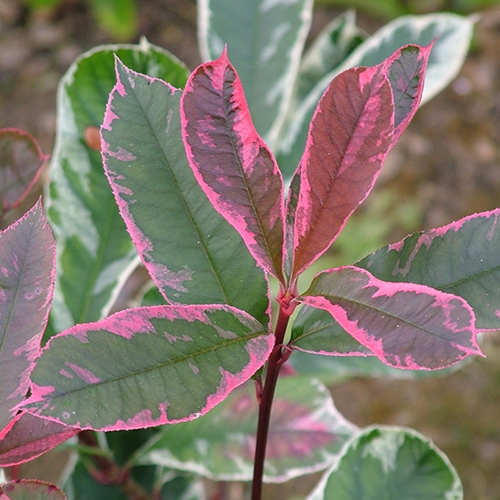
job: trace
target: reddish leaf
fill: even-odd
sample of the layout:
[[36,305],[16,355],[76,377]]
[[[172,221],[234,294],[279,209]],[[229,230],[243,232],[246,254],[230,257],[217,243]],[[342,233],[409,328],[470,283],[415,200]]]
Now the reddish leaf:
[[25,396],[28,390],[30,374],[33,368],[34,360],[39,352],[41,337],[46,326],[53,293],[55,266],[55,245],[52,233],[43,214],[41,203],[39,200],[30,211],[0,234],[0,423],[0,430],[6,426],[12,418],[11,411]]
[[7,128],[0,130],[0,216],[7,211],[18,206],[37,181],[41,171],[49,157],[41,152],[40,147],[32,136],[28,133],[18,129]]
[[272,154],[253,126],[239,77],[224,52],[219,60],[200,65],[189,78],[181,102],[181,120],[185,145],[189,162],[200,185],[217,211],[233,225],[243,238],[249,250],[262,267],[282,281],[283,239],[283,183],[280,171]]
[[434,44],[434,42],[426,47],[421,47],[414,45],[408,45],[399,49],[390,58],[385,61],[388,76],[394,96],[395,114],[395,120],[394,143],[398,139],[413,117],[417,109],[421,99],[423,91],[425,72],[430,52]]
[[341,326],[359,342],[367,347],[386,364],[399,368],[410,369],[436,369],[451,366],[472,353],[482,355],[476,340],[475,318],[472,310],[465,300],[457,296],[441,292],[422,285],[384,282],[373,277],[369,272],[359,268],[349,266],[322,272],[316,276],[308,291],[300,298],[304,303],[326,310],[339,322]]
[[412,45],[399,49],[387,60],[372,68],[357,68],[343,72],[334,79],[320,100],[312,120],[304,153],[292,182],[287,208],[287,248],[293,252],[293,264],[287,261],[287,272],[296,277],[328,248],[342,229],[347,219],[371,191],[387,154],[408,124],[416,111],[422,94],[424,74],[431,47],[422,48]]
[[312,120],[304,153],[292,182],[295,191],[291,193],[287,211],[294,214],[287,219],[294,219],[291,240],[294,255],[292,277],[297,276],[327,249],[342,229],[348,217],[366,197],[372,188],[386,156],[393,142],[394,109],[392,93],[389,81],[382,71],[383,64],[372,68],[358,68],[346,71],[334,79],[320,101]]
[[23,463],[33,459],[47,452],[79,432],[79,429],[70,427],[51,421],[39,418],[27,413],[20,413],[13,421],[6,433],[1,437],[0,444],[0,467],[5,467]]

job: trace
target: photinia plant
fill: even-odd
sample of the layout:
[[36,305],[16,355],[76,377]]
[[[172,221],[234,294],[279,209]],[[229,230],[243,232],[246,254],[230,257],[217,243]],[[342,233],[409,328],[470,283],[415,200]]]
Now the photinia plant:
[[4,216],[6,212],[19,206],[37,181],[43,168],[47,162],[48,156],[43,154],[36,140],[28,132],[18,129],[10,128],[0,129],[0,219]]
[[[452,367],[471,355],[481,355],[476,334],[499,327],[496,243],[498,210],[471,216],[442,228],[414,234],[351,265],[321,271],[306,285],[302,277],[322,258],[373,187],[385,159],[416,112],[423,95],[425,74],[434,51],[444,46],[430,42],[402,44],[375,63],[341,69],[318,98],[295,171],[291,173],[286,141],[302,134],[303,120],[323,80],[311,86],[311,74],[318,69],[311,55],[300,73],[298,59],[290,64],[304,79],[292,90],[280,89],[276,121],[267,113],[258,120],[273,145],[273,151],[254,126],[244,84],[229,58],[231,44],[191,73],[175,58],[143,41],[139,46],[116,46],[93,50],[75,63],[61,83],[58,101],[60,123],[45,202],[50,230],[40,202],[0,236],[0,317],[2,332],[0,375],[6,381],[0,408],[0,466],[21,464],[78,434],[79,456],[63,486],[70,498],[177,498],[206,498],[199,475],[219,481],[252,481],[252,500],[261,499],[263,481],[282,482],[296,476],[329,469],[308,499],[351,498],[393,498],[404,489],[410,498],[462,498],[461,482],[445,455],[421,435],[409,429],[378,426],[360,430],[338,413],[324,384],[290,366],[299,354],[378,360],[387,368],[423,372]],[[132,307],[111,313],[111,305],[140,258],[154,284]],[[343,42],[334,67],[373,56],[373,44],[363,47],[347,16],[331,29]],[[298,130],[287,129],[288,104],[303,98]],[[224,23],[206,27],[207,50],[213,51]],[[385,50],[398,38],[384,33],[378,38]],[[33,487],[10,482],[0,492],[8,498],[10,490]],[[393,32],[406,33],[409,24],[399,22]],[[303,35],[304,15],[293,30]],[[311,2],[299,2],[302,14]],[[431,18],[425,29],[442,21]],[[326,40],[315,50],[326,51]]]

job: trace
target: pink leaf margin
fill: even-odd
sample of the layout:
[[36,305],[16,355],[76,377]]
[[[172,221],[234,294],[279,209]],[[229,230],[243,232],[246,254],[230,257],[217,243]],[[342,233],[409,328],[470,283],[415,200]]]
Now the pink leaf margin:
[[[425,47],[411,45],[419,49],[417,60],[418,72],[420,77],[411,108],[400,123],[395,124],[394,85],[399,85],[400,92],[412,81],[391,82],[388,76],[392,66],[401,56],[402,51],[410,45],[403,46],[381,63],[375,66],[366,68],[362,67],[346,70],[334,79],[321,97],[312,119],[304,152],[292,182],[287,207],[287,226],[286,245],[293,258],[287,255],[286,264],[292,281],[327,250],[341,231],[351,214],[366,198],[371,191],[380,172],[385,158],[413,117],[422,98],[425,71],[433,43]],[[337,127],[338,132],[345,135],[345,110],[352,107],[354,112],[356,103],[349,101],[348,88],[352,89],[353,82],[335,91],[346,79],[351,79],[356,74],[361,98],[366,89],[372,87],[370,99],[364,103],[363,114],[344,152],[335,150],[345,144],[337,144],[337,139],[329,134],[329,129]],[[331,161],[330,155],[338,156],[339,164],[330,172],[327,166]],[[365,157],[360,166],[356,161],[360,153]],[[325,213],[330,215],[330,221],[324,222]],[[372,137],[366,131],[367,127],[373,129]],[[387,123],[388,114],[392,115],[392,123]],[[328,121],[333,119],[337,120],[328,127]],[[331,192],[323,193],[329,184]],[[330,144],[328,152],[323,143]],[[388,110],[388,103],[390,99],[392,108]],[[356,189],[350,194],[353,185]],[[322,149],[324,154],[317,153]]]
[[[74,336],[84,343],[88,342],[87,331],[105,330],[113,334],[130,339],[138,333],[149,333],[154,326],[150,323],[150,319],[159,318],[197,320],[216,327],[210,322],[205,313],[218,310],[231,311],[237,313],[240,320],[256,324],[257,320],[247,313],[230,305],[208,305],[150,306],[124,310],[98,322],[77,325],[52,337],[41,353],[51,348],[51,343],[64,336]],[[252,377],[255,373],[267,360],[274,346],[275,336],[270,334],[263,334],[258,338],[250,339],[245,346],[251,361],[239,372],[234,374],[220,367],[221,382],[215,392],[207,397],[205,406],[198,411],[184,418],[170,419],[167,412],[168,403],[160,402],[157,408],[161,416],[153,419],[151,409],[143,409],[133,417],[100,427],[95,427],[78,422],[71,425],[82,430],[88,429],[102,431],[131,430],[194,420],[205,414],[222,401],[236,388]],[[16,408],[57,423],[68,426],[64,419],[50,415],[40,415],[43,411],[52,408],[50,395],[57,389],[53,386],[40,386],[32,382],[31,387],[31,396]],[[84,370],[75,374],[90,384],[101,382],[94,375]],[[139,313],[145,313],[147,317],[141,318]],[[221,335],[228,334],[221,329]]]
[[[291,193],[287,205],[289,229],[293,234],[287,236],[293,257],[292,281],[327,250],[344,226],[348,218],[367,196],[373,187],[384,160],[393,143],[394,105],[389,81],[383,72],[384,63],[375,67],[346,70],[335,78],[321,97],[312,119],[304,152],[292,182],[292,188],[298,189],[298,193]],[[363,161],[359,160],[361,150],[363,155]],[[354,127],[352,131],[346,127]],[[349,116],[344,115],[348,110]]]
[[[461,297],[436,290],[427,286],[410,283],[397,283],[387,282],[377,279],[366,270],[352,266],[345,266],[318,273],[315,278],[335,273],[352,272],[353,280],[365,283],[360,289],[363,290],[371,288],[375,290],[371,297],[385,297],[390,298],[401,293],[417,296],[423,294],[428,296],[433,302],[433,307],[441,308],[446,318],[446,326],[450,332],[458,334],[465,332],[468,338],[468,345],[458,344],[451,340],[447,342],[458,352],[453,360],[443,362],[440,366],[424,366],[415,362],[414,355],[410,350],[403,359],[400,354],[391,353],[384,349],[384,340],[390,332],[377,332],[360,324],[359,318],[349,316],[348,308],[344,307],[340,304],[342,297],[337,297],[338,300],[332,300],[325,296],[306,293],[297,299],[311,306],[328,311],[339,323],[342,327],[360,343],[370,349],[381,361],[390,366],[402,369],[421,370],[430,370],[444,368],[457,363],[469,355],[475,355],[484,356],[477,342],[476,336],[478,332],[475,327],[475,315],[469,304]],[[468,325],[459,325],[451,318],[454,307],[458,307],[465,311],[468,317]],[[384,311],[379,311],[379,316],[384,317]],[[408,308],[408,303],[400,305]],[[335,294],[334,289],[331,296]]]
[[21,412],[13,419],[11,423],[0,435],[0,467],[7,467],[24,463],[34,459],[42,455],[75,435],[79,432],[78,428],[70,427],[44,419],[37,417],[25,412]]
[[[187,269],[174,273],[154,262],[150,255],[153,248],[153,242],[141,230],[130,211],[130,204],[135,201],[126,201],[122,195],[132,196],[134,193],[129,189],[121,185],[119,181],[123,180],[123,176],[112,169],[109,164],[108,158],[114,158],[125,162],[135,160],[135,156],[130,152],[119,146],[115,152],[109,143],[105,140],[100,133],[100,149],[105,173],[112,190],[122,218],[125,223],[128,232],[137,250],[142,262],[150,274],[158,289],[167,303],[172,304],[163,289],[163,285],[184,290],[183,284],[191,279],[192,270]],[[119,69],[132,79],[139,75],[150,83],[158,82],[165,86],[167,92],[173,95],[180,90],[160,79],[135,72],[124,65],[115,54],[115,71],[117,81],[110,93],[105,112],[101,130],[113,131],[113,121],[120,119],[113,110],[113,103],[116,98],[126,96],[126,92]],[[167,129],[169,125],[169,117],[167,116]]]
[[[417,95],[413,101],[413,105],[411,110],[400,123],[396,125],[393,137],[393,145],[396,143],[413,118],[419,106],[423,94],[425,79],[425,72],[427,68],[429,57],[436,40],[435,38],[428,46],[419,46],[419,55],[417,60],[421,65],[419,69],[421,76],[417,90]],[[409,46],[416,46],[413,44],[409,44],[397,50],[394,54],[384,61],[386,72],[390,71],[391,66],[400,56],[402,51]]]
[[[283,283],[283,256],[285,251],[284,232],[284,186],[281,172],[273,154],[254,128],[242,85],[235,68],[229,60],[226,47],[218,60],[202,64],[190,75],[181,99],[181,124],[184,143],[189,163],[198,182],[216,210],[239,232],[250,252],[260,266]],[[192,130],[193,112],[188,102],[195,91],[194,83],[200,74],[208,78],[204,90],[213,94],[217,111],[227,112],[225,122],[232,122],[232,127],[220,134],[225,125],[215,124],[211,114],[206,110],[203,123],[197,120],[198,129]],[[221,148],[217,142],[220,136],[232,136],[234,156],[239,158],[234,166],[234,173],[216,165],[212,171],[208,172],[199,159],[196,150],[198,145],[220,152]],[[233,90],[230,97],[226,97],[226,87],[229,83]],[[201,112],[201,107],[196,105],[196,111]],[[228,75],[235,79],[229,82]],[[206,159],[210,163],[209,154]]]
[[[6,332],[2,332],[0,340],[1,358],[5,358],[7,354],[11,363],[11,370],[18,372],[18,382],[14,391],[8,396],[7,401],[2,402],[0,415],[3,416],[4,411],[9,411],[11,415],[15,413],[17,404],[22,400],[28,391],[30,383],[30,375],[35,365],[35,360],[39,356],[42,337],[47,325],[54,292],[56,265],[55,241],[48,222],[43,213],[41,197],[30,210],[19,219],[2,231],[1,235],[11,233],[21,226],[27,223],[28,219],[33,219],[30,224],[35,225],[40,223],[40,231],[44,232],[50,240],[51,246],[45,250],[51,255],[51,266],[50,273],[46,276],[37,275],[30,291],[25,291],[23,298],[29,304],[31,300],[44,297],[43,304],[38,311],[43,311],[40,321],[39,330],[21,345],[19,345],[19,335],[24,332],[17,331],[16,340],[4,338]],[[41,280],[50,282],[49,288],[45,291],[40,285]],[[4,302],[6,298],[0,285],[0,303]],[[10,427],[10,423],[4,429],[0,429],[0,437]],[[0,275],[8,273],[10,269],[0,269]],[[20,265],[15,258],[14,266]],[[11,352],[6,351],[10,348]]]
[[48,500],[66,500],[67,497],[64,494],[56,485],[43,481],[34,479],[17,479],[0,485],[0,500],[25,499],[30,498]]

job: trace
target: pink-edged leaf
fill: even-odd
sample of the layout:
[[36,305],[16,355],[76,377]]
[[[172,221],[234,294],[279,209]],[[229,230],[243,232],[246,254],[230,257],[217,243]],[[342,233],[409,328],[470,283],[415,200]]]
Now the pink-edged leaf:
[[287,270],[293,277],[299,274],[328,248],[342,229],[347,219],[371,191],[386,156],[414,115],[421,100],[425,71],[432,44],[427,47],[409,45],[398,50],[391,57],[374,67],[347,70],[336,77],[322,96],[312,120],[304,153],[292,182],[287,207],[287,246],[289,253],[293,253],[293,265],[287,258]]
[[168,306],[139,307],[119,312],[97,323],[78,325],[52,338],[42,353],[32,374],[32,396],[21,406],[29,412],[67,425],[86,429],[119,430],[142,428],[194,419],[204,414],[220,402],[235,388],[252,376],[266,362],[274,343],[274,336],[265,331],[263,326],[247,313],[226,305]]
[[283,196],[283,181],[277,164],[271,152],[254,128],[239,77],[224,52],[220,59],[199,66],[191,75],[181,99],[181,122],[184,141],[189,162],[200,185],[217,211],[233,225],[243,238],[250,252],[262,267],[283,282],[283,221],[284,217]]
[[481,330],[498,330],[500,326],[500,264],[500,227],[498,223],[500,216],[500,209],[471,215],[445,226],[411,234],[401,241],[382,248],[355,264],[368,270],[380,280],[418,283],[463,297],[473,308],[476,318],[476,327]]
[[373,356],[371,350],[361,344],[343,328],[328,311],[314,307],[303,305],[292,325],[291,339],[290,346],[300,351],[316,354],[335,356]]
[[53,294],[55,267],[55,245],[53,236],[43,213],[41,201],[38,201],[30,211],[0,234],[0,424],[0,431],[11,421],[13,408],[25,397],[29,386],[29,377],[34,365],[34,361],[39,352],[41,340],[47,321]]
[[418,108],[422,96],[426,69],[431,50],[434,44],[434,42],[426,47],[422,47],[415,45],[408,45],[399,49],[389,58],[385,62],[387,70],[387,75],[390,82],[394,97],[395,115],[394,124],[395,128],[394,133],[394,143],[398,139],[413,117]]
[[74,428],[34,416],[28,413],[22,412],[16,416],[5,435],[0,436],[0,467],[5,467],[20,464],[33,459],[45,453],[73,436],[79,432],[79,428]]
[[4,129],[0,129],[0,217],[5,212],[19,205],[37,181],[41,171],[50,156],[43,154],[37,142],[29,133],[19,129],[9,128]]
[[64,494],[56,485],[39,480],[29,479],[22,479],[8,482],[0,485],[0,500],[64,500],[67,498]]
[[287,209],[288,239],[289,252],[293,251],[292,277],[297,276],[328,248],[342,229],[347,219],[366,197],[372,188],[386,156],[393,143],[394,109],[392,90],[382,64],[371,68],[358,68],[345,71],[335,78],[321,98],[312,120],[305,150],[291,185],[293,189],[290,194]]
[[[235,481],[249,481],[252,477],[255,448],[255,431],[259,408],[255,393],[255,384],[250,381],[237,389],[219,406],[202,418],[174,426],[164,426],[135,456],[139,464],[152,464],[194,472],[216,480]],[[308,474],[325,468],[339,457],[347,440],[353,436],[358,429],[345,419],[335,407],[330,393],[324,385],[314,378],[291,376],[280,378],[277,386],[270,423],[264,475],[267,482],[283,482],[300,475]]]
[[103,164],[123,219],[142,260],[163,297],[161,304],[207,304],[225,303],[246,311],[264,324],[269,323],[266,275],[248,251],[240,235],[213,207],[199,186],[187,161],[181,134],[179,107],[182,92],[165,82],[130,70],[116,59],[117,83],[111,92],[101,131]]
[[309,290],[299,299],[307,304],[330,312],[343,328],[362,344],[367,347],[386,364],[399,368],[416,370],[445,368],[454,364],[471,354],[482,354],[477,343],[474,313],[466,301],[460,297],[438,291],[423,285],[385,282],[377,279],[366,270],[350,266],[347,266],[319,273],[314,279]]

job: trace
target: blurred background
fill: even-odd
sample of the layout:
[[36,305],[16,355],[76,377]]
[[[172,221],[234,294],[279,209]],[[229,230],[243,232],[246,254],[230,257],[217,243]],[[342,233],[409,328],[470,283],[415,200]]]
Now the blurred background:
[[[473,44],[461,73],[447,89],[419,110],[415,118],[387,160],[376,188],[346,230],[346,235],[336,247],[339,259],[351,263],[382,245],[400,239],[410,232],[443,225],[472,213],[500,207],[500,2],[491,0],[316,0],[311,39],[334,17],[348,8],[356,8],[359,27],[371,33],[392,19],[404,14],[449,11],[478,16]],[[169,50],[193,69],[200,62],[196,37],[196,1],[190,0],[0,0],[0,128],[15,127],[27,130],[38,140],[44,153],[50,153],[54,143],[56,120],[56,92],[58,81],[75,58],[86,50],[103,43],[137,42],[143,34],[151,42]],[[429,437],[448,455],[463,481],[466,500],[500,500],[500,337],[496,332],[484,337],[483,349],[487,357],[475,360],[460,371],[444,378],[432,378],[419,381],[354,378],[331,387],[336,405],[344,416],[359,426],[377,423],[410,426]],[[55,472],[46,466],[46,457],[23,466],[23,475],[56,481]],[[306,493],[314,482],[302,477],[289,487],[295,494]],[[270,486],[266,494],[279,498],[278,490]],[[25,204],[29,207],[38,191]]]

